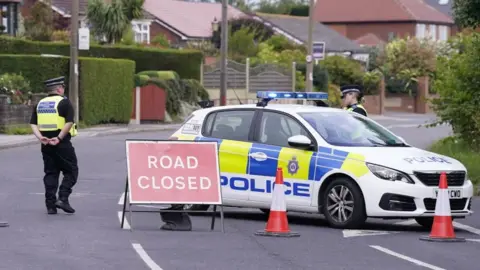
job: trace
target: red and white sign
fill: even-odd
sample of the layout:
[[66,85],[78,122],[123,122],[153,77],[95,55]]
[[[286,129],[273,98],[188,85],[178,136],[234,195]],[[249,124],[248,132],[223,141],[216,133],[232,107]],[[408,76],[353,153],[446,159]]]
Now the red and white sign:
[[126,140],[127,165],[129,186],[129,200],[131,204],[222,204],[217,144],[213,142],[156,141]]

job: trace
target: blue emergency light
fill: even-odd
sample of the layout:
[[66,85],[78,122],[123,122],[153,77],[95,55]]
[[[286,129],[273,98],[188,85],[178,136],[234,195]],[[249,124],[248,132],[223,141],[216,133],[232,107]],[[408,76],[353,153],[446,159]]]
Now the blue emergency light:
[[291,99],[306,100],[319,101],[328,100],[328,93],[322,92],[287,92],[267,91],[258,91],[257,94],[257,98],[262,99],[261,101],[257,103],[257,106],[265,107],[268,103],[270,101],[274,99]]

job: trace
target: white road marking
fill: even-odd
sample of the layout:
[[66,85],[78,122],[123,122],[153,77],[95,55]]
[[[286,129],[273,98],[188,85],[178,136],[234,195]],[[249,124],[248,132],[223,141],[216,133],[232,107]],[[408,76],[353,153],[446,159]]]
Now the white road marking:
[[[131,229],[130,224],[129,225],[126,215],[124,219],[124,224],[123,229],[128,230],[130,230]],[[122,220],[122,216],[123,212],[122,211],[118,211],[118,218],[121,225]]]
[[343,236],[344,238],[362,236],[366,236],[385,235],[395,233],[399,233],[395,231],[387,231],[369,230],[351,230],[345,229],[347,230],[343,230]]
[[476,242],[480,242],[480,239],[466,239],[467,241]]
[[470,226],[456,222],[454,221],[453,223],[454,227],[467,231],[474,234],[480,235],[480,230]]
[[371,245],[369,246],[377,250],[385,253],[398,258],[405,260],[418,265],[421,266],[434,270],[444,270],[446,269],[442,268],[423,262],[418,260],[401,254],[388,249],[383,247],[374,245]]
[[146,252],[140,244],[136,243],[132,243],[133,248],[134,248],[137,253],[149,268],[153,270],[163,270],[160,266],[155,263]]
[[119,201],[118,202],[119,205],[123,205],[123,203],[125,198],[125,194],[124,191],[120,197]]

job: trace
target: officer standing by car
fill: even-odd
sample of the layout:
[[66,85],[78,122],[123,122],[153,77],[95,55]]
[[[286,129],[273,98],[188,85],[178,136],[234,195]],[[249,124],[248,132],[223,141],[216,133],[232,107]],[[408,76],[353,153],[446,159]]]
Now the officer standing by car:
[[367,112],[365,108],[360,104],[362,102],[360,102],[363,98],[363,90],[361,86],[357,85],[346,85],[341,87],[341,97],[343,101],[343,105],[345,110],[349,111],[353,111],[367,117]]
[[[59,77],[43,82],[48,92],[48,96],[39,101],[32,113],[30,124],[35,135],[41,142],[41,150],[44,166],[44,172],[45,202],[48,214],[57,214],[57,207],[68,213],[75,213],[69,202],[69,197],[72,192],[72,187],[76,184],[78,176],[78,168],[75,150],[71,142],[71,138],[77,135],[77,129],[74,123],[74,110],[70,101],[64,95],[65,77]],[[59,189],[59,182],[60,173],[61,171],[64,177]],[[57,190],[59,190],[57,200]]]

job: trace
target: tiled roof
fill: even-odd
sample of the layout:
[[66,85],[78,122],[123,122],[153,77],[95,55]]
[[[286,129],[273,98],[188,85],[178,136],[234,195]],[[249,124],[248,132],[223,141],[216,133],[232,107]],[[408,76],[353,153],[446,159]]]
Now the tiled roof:
[[[219,22],[221,19],[221,3],[189,2],[177,0],[145,0],[144,7],[145,10],[163,22],[174,28],[188,37],[210,37],[212,34],[212,23],[216,17]],[[229,5],[228,10],[228,18],[249,16],[239,10]]]
[[453,1],[455,0],[424,0],[427,4],[433,7],[444,14],[452,18],[453,16]]
[[[340,52],[351,51],[357,53],[362,53],[367,52],[361,46],[332,29],[320,23],[314,23],[313,37],[314,41],[321,41],[325,42],[326,52]],[[293,16],[272,14],[256,13],[257,16],[270,23],[305,43],[308,41],[308,17]]]
[[336,0],[322,0],[317,2],[315,9],[315,17],[317,21],[325,23],[370,22],[381,22],[386,21],[390,22],[397,21],[417,21],[453,24],[453,20],[449,17],[426,3],[422,0]]
[[[64,13],[69,15],[71,14],[72,0],[51,0],[52,6],[60,10]],[[79,13],[83,15],[86,13],[88,2],[88,0],[78,0],[79,2]]]
[[384,41],[374,34],[373,33],[369,33],[355,40],[356,43],[360,45],[373,46],[375,46],[385,44],[385,41]]

